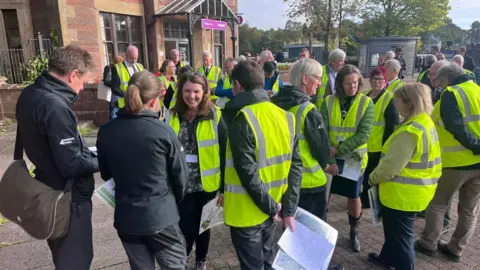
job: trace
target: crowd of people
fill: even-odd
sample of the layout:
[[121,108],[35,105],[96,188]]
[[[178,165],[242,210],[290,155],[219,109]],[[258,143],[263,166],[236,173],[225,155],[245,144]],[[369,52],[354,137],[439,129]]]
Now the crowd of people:
[[[415,269],[415,251],[434,256],[438,251],[458,263],[475,229],[480,197],[480,88],[456,60],[450,62],[429,57],[431,65],[416,83],[406,83],[400,78],[404,65],[398,59],[391,59],[371,71],[369,78],[371,89],[363,89],[363,77],[356,66],[345,64],[345,52],[336,48],[329,55],[327,64],[323,66],[310,57],[308,50],[302,50],[300,59],[290,67],[288,85],[282,82],[270,51],[260,53],[258,62],[247,58],[227,58],[222,69],[213,65],[210,51],[202,54],[202,65],[196,70],[180,61],[178,51],[172,50],[156,75],[146,70],[137,62],[138,48],[128,47],[124,60],[116,58],[116,64],[104,69],[111,73],[105,76],[114,96],[111,103],[112,119],[100,127],[96,143],[97,153],[91,153],[77,129],[77,120],[69,105],[75,100],[90,76],[94,64],[91,54],[75,45],[56,49],[50,56],[48,70],[23,91],[18,101],[16,115],[26,154],[35,166],[35,178],[54,188],[62,190],[67,180],[74,178],[71,224],[68,234],[62,238],[47,240],[56,269],[89,269],[93,258],[92,231],[92,196],[94,188],[93,173],[100,172],[102,180],[115,180],[115,203],[114,226],[128,257],[131,269],[155,269],[155,261],[164,269],[184,269],[195,245],[196,270],[206,269],[211,230],[198,234],[203,205],[213,200],[224,209],[224,223],[230,230],[231,239],[242,270],[271,269],[276,226],[281,222],[286,229],[295,232],[294,214],[299,206],[326,222],[332,193],[346,198],[351,252],[361,252],[362,235],[359,226],[364,208],[369,208],[367,190],[378,186],[385,241],[381,251],[368,254],[368,260],[387,268]],[[440,236],[448,230],[444,223],[453,195],[459,190],[459,220],[450,242],[441,241]],[[425,211],[426,225],[420,239],[414,241],[413,227],[416,216]],[[361,171],[357,180],[345,176],[342,171],[353,163]],[[343,269],[342,265],[331,265],[330,269]]]

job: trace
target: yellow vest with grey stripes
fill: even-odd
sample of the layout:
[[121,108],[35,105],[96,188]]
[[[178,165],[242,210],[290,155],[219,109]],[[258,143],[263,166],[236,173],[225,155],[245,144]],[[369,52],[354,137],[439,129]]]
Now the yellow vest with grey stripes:
[[[203,189],[207,192],[217,191],[220,187],[221,174],[220,161],[220,153],[218,135],[218,124],[221,118],[221,112],[219,108],[215,107],[212,111],[213,115],[213,119],[209,120],[203,120],[198,123],[196,130],[196,134],[198,150],[198,160],[200,168],[201,180]],[[178,136],[180,128],[180,121],[177,113],[173,114],[168,114],[165,122],[169,124]]]
[[[452,134],[445,129],[440,113],[441,99],[435,104],[432,114],[432,118],[435,123],[439,137],[441,147],[443,167],[448,168],[466,166],[480,163],[480,156],[472,154],[472,151],[465,148],[456,140]],[[480,138],[480,86],[471,80],[454,86],[447,87],[444,91],[451,91],[455,96],[458,106],[463,118],[463,121],[467,128],[476,138]]]
[[324,65],[322,71],[322,78],[321,85],[318,87],[317,92],[317,97],[316,106],[318,110],[321,110],[321,108],[324,98],[326,90],[327,85],[329,82],[329,77],[327,72],[328,66],[329,65]]
[[368,152],[381,152],[382,148],[382,143],[385,127],[385,118],[384,116],[386,108],[393,98],[393,93],[385,91],[375,104],[374,107],[374,121],[367,145],[368,145]]
[[[206,78],[208,81],[211,93],[211,100],[214,100],[218,98],[218,97],[214,95],[217,85],[219,78],[220,80],[221,72],[221,68],[214,66],[212,66],[209,71],[208,76],[207,74]],[[205,75],[205,71],[204,66],[202,66],[196,70],[200,73]]]
[[419,74],[418,79],[417,77],[417,82],[421,82],[421,81],[427,72],[428,72],[432,69],[428,69]]
[[[342,142],[353,136],[357,131],[358,126],[369,104],[372,100],[368,97],[359,93],[354,99],[344,119],[342,118],[342,114],[338,97],[335,95],[328,96],[325,100],[327,104],[329,121],[329,136],[331,145],[337,147],[341,141]],[[361,158],[361,168],[365,169],[368,163],[367,142],[357,148],[354,152]]]
[[323,170],[317,160],[312,156],[309,145],[305,137],[305,120],[307,115],[310,111],[315,109],[315,105],[310,102],[305,102],[305,103],[292,107],[289,111],[295,115],[296,121],[296,133],[299,140],[299,146],[303,167],[302,177],[301,188],[314,188],[322,186],[326,184],[327,180],[326,176]]
[[[126,92],[128,87],[128,83],[130,79],[130,75],[127,68],[125,67],[124,63],[120,63],[115,65],[117,73],[120,79],[120,90],[124,92]],[[123,108],[125,105],[124,98],[119,97],[118,100],[118,104],[119,108]],[[142,64],[136,63],[137,68],[139,72],[143,71],[144,69]]]
[[[442,165],[440,145],[435,125],[428,114],[423,113],[408,120],[400,126],[396,130],[387,141],[383,147],[381,155],[385,155],[389,149],[390,144],[400,132],[408,132],[414,136],[416,140],[416,148],[414,153],[410,160],[400,173],[392,179],[379,184],[379,190],[380,200],[383,205],[389,208],[402,211],[413,212],[423,211],[428,205],[435,193],[437,182],[442,173]],[[379,166],[384,161],[382,159]]]
[[[262,102],[255,104],[246,106],[240,110],[239,114],[243,114],[251,129],[255,138],[256,146],[256,168],[259,178],[268,190],[271,197],[279,204],[283,196],[287,189],[288,183],[288,175],[290,170],[295,131],[295,120],[293,114],[283,110],[270,102]],[[232,156],[232,150],[228,139],[226,153],[225,183],[224,198],[224,221],[226,225],[236,227],[249,227],[259,225],[269,218],[269,215],[263,212],[253,201],[243,186],[235,169]],[[233,151],[239,151],[235,148]]]
[[405,85],[405,82],[400,79],[397,79],[391,83],[387,88],[386,91],[389,92],[393,92],[398,89],[404,85]]
[[171,89],[175,91],[175,90],[177,86],[177,80],[176,76],[173,76],[173,81],[168,80],[165,75],[161,75],[159,78],[160,82],[161,80],[163,84],[164,84],[167,91],[170,86],[173,88]]

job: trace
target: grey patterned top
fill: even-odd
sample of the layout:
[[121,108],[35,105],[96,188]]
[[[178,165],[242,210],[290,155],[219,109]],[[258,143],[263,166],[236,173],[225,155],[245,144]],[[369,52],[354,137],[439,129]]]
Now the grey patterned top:
[[[180,125],[179,135],[178,138],[185,151],[185,155],[196,155],[198,158],[198,147],[196,135],[196,121],[194,120],[190,122],[183,120]],[[191,193],[203,191],[203,186],[202,188],[200,169],[198,161],[195,163],[186,161],[190,170],[188,179],[187,188],[187,193]]]

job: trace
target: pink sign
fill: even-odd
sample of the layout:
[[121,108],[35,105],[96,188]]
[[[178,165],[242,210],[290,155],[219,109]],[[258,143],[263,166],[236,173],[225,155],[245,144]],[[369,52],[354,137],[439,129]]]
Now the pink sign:
[[207,19],[203,19],[201,20],[202,26],[202,28],[207,29],[218,30],[225,31],[226,29],[227,23],[223,21]]

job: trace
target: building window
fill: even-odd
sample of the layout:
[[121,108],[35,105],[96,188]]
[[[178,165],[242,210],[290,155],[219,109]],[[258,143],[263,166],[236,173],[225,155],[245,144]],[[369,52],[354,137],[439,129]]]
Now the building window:
[[142,24],[142,18],[137,16],[131,16],[108,13],[100,13],[100,21],[105,54],[104,59],[106,64],[112,63],[114,55],[123,55],[129,44],[136,46],[139,50],[138,59],[139,63],[145,64],[144,53],[144,45],[143,41],[144,35]]
[[188,37],[189,29],[188,23],[171,21],[164,21],[164,36],[165,38],[178,39],[185,39]]

